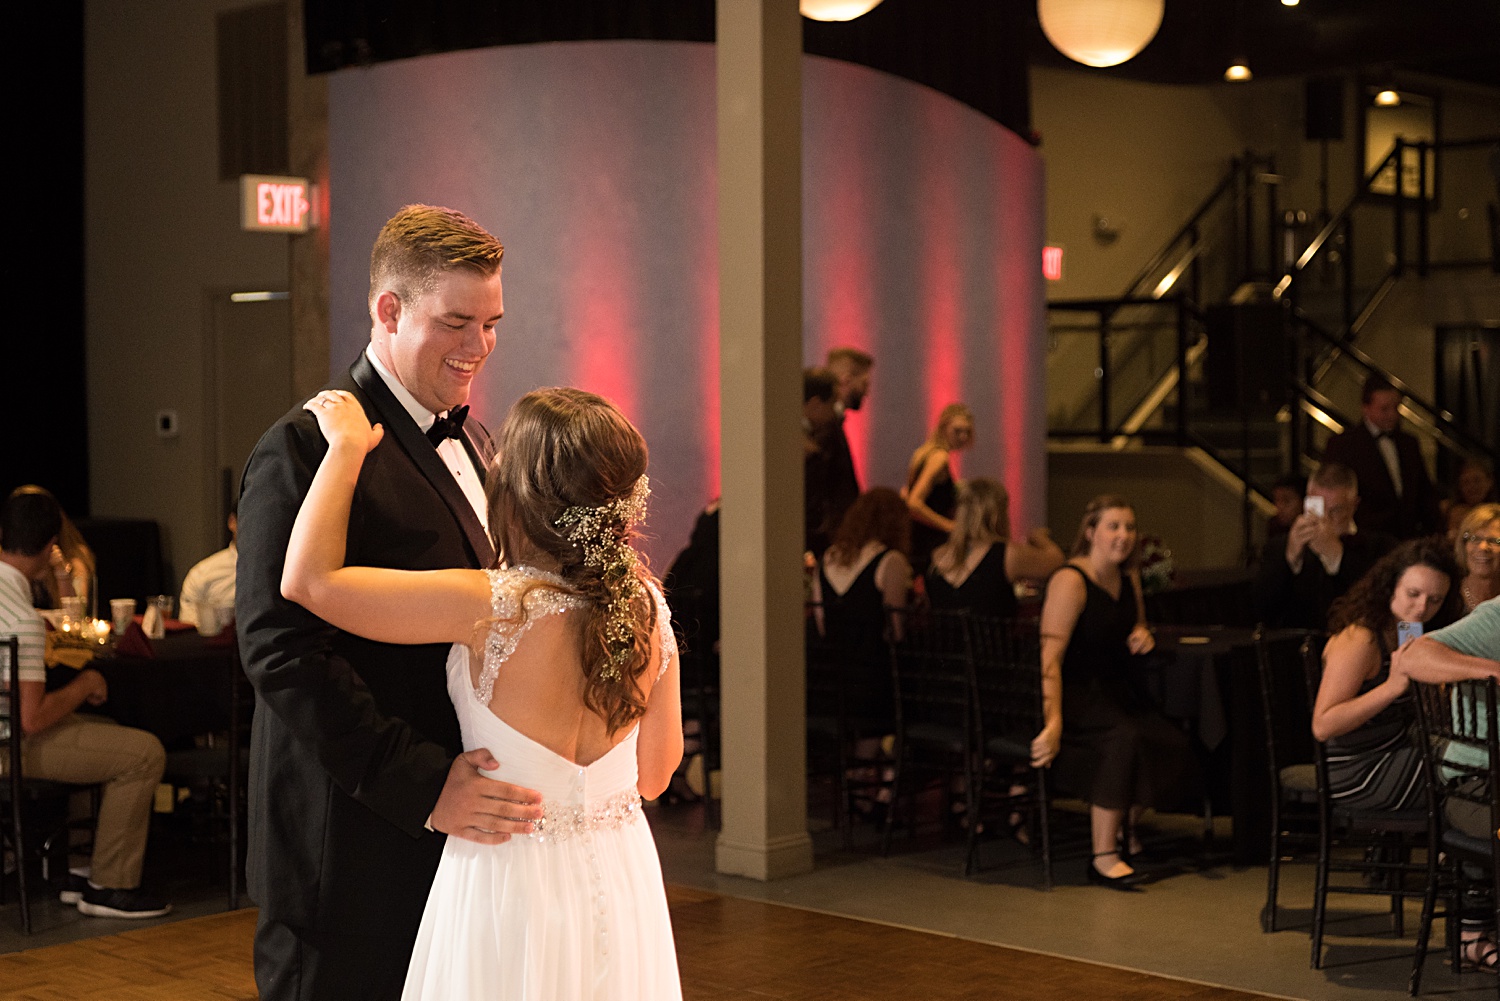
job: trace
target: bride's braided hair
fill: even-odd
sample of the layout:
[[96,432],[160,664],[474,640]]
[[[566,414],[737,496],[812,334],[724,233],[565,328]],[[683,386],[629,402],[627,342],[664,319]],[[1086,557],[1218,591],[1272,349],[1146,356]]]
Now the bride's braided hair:
[[[527,393],[512,408],[501,431],[498,456],[487,481],[491,533],[503,559],[514,565],[545,555],[556,561],[567,587],[590,602],[579,617],[586,706],[601,716],[612,733],[639,718],[646,706],[638,681],[650,662],[657,615],[655,602],[646,585],[653,580],[644,557],[633,547],[637,523],[644,512],[648,453],[642,436],[608,399],[574,388],[548,388]],[[523,593],[520,615],[526,615]],[[533,582],[527,592],[545,583]]]

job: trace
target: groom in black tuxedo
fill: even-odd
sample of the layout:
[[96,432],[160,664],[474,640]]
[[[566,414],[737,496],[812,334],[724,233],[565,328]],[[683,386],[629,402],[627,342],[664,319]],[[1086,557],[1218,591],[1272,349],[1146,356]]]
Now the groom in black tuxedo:
[[[538,813],[536,794],[478,774],[497,765],[485,750],[462,753],[459,728],[445,688],[448,645],[392,646],[346,634],[280,596],[280,579],[292,522],[327,446],[312,415],[298,406],[267,430],[246,466],[239,505],[238,624],[243,663],[257,694],[251,756],[248,888],[260,908],[255,945],[255,978],[264,1001],[397,998],[446,835],[492,844],[527,830]],[[496,555],[487,531],[483,475],[493,450],[485,430],[466,416],[470,384],[495,344],[495,328],[503,312],[500,242],[471,220],[453,210],[416,205],[404,208],[381,230],[371,257],[370,346],[331,387],[350,391],[387,433],[364,462],[349,521],[347,564],[416,570],[492,566]]]

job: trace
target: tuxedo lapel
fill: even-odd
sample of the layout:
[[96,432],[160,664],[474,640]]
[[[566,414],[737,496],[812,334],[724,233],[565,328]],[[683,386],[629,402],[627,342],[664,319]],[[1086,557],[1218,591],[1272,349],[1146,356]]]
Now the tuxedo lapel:
[[[494,549],[472,506],[424,433],[419,429],[406,410],[390,391],[365,355],[361,354],[350,370],[351,377],[379,412],[388,438],[392,438],[408,455],[416,467],[438,493],[464,533],[478,567],[487,568],[494,563]],[[474,447],[465,434],[464,442],[472,457]]]

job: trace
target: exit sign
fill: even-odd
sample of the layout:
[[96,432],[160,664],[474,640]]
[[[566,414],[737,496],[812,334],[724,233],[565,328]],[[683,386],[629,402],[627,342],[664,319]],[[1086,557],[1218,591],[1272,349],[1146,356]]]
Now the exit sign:
[[1051,281],[1061,280],[1062,274],[1063,248],[1059,246],[1044,246],[1042,253],[1042,270],[1045,279]]
[[295,233],[306,233],[312,226],[312,190],[308,179],[298,177],[263,175],[241,175],[241,225],[243,230]]

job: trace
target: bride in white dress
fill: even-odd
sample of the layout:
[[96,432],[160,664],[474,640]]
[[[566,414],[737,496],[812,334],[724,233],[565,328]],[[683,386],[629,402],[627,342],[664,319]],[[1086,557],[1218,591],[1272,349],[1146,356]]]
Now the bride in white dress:
[[365,455],[383,436],[352,395],[326,390],[308,403],[330,445],[292,530],[282,585],[283,593],[341,629],[389,643],[452,642],[447,679],[467,750],[487,748],[501,765],[488,775],[538,791],[543,813],[531,832],[492,846],[449,837],[422,919],[402,998],[453,1001],[578,999],[668,1001],[682,997],[659,860],[640,802],[664,792],[683,750],[677,651],[661,591],[631,546],[634,525],[645,511],[647,450],[638,432],[608,401],[577,389],[548,389],[526,394],[506,419],[487,489],[492,535],[509,569],[412,571],[343,566],[352,495]]

